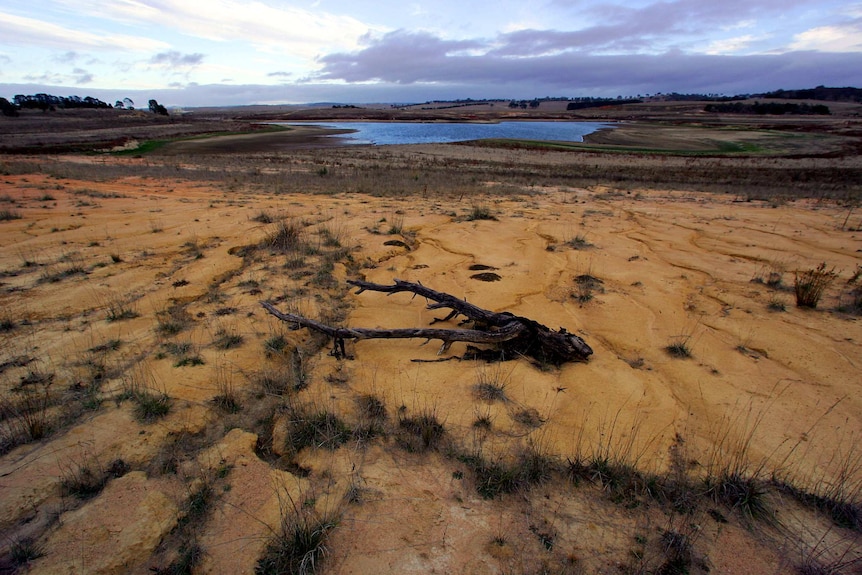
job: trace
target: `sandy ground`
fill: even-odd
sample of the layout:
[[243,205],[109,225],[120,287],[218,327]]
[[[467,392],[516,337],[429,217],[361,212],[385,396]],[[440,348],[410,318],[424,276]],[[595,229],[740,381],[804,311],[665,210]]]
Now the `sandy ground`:
[[[62,402],[44,410],[49,420],[78,398],[73,393],[101,364],[99,399],[43,439],[13,448],[0,459],[0,525],[8,545],[31,535],[44,553],[29,564],[29,573],[145,573],[173,562],[191,492],[205,480],[217,490],[214,504],[194,533],[204,553],[195,573],[250,573],[282,514],[298,508],[340,512],[322,571],[335,573],[653,572],[662,561],[661,533],[685,532],[695,544],[694,573],[780,573],[820,552],[859,554],[858,537],[774,491],[768,497],[776,522],[755,527],[733,510],[707,504],[696,516],[676,515],[655,504],[619,505],[600,486],[553,483],[487,500],[479,495],[467,464],[445,452],[410,453],[390,437],[328,449],[303,449],[286,468],[255,450],[265,398],[255,383],[261,373],[290,361],[264,354],[264,342],[280,333],[297,346],[310,336],[290,331],[260,308],[263,299],[319,318],[343,300],[350,308],[344,324],[362,327],[417,327],[443,316],[404,294],[342,293],[343,279],[357,275],[382,284],[396,278],[420,282],[495,311],[507,310],[579,334],[596,350],[591,360],[543,370],[525,360],[489,365],[473,361],[413,362],[438,359],[436,342],[371,340],[348,345],[351,360],[338,360],[321,351],[304,358],[309,385],[296,397],[352,418],[357,397],[371,393],[384,402],[390,423],[400,414],[434,414],[460,449],[502,461],[529,445],[558,460],[602,452],[652,473],[667,473],[678,450],[695,478],[731,461],[766,479],[774,473],[806,488],[859,485],[857,440],[862,427],[862,322],[843,311],[862,252],[862,232],[843,229],[847,208],[804,200],[776,205],[684,191],[617,192],[611,188],[533,190],[530,196],[464,198],[459,204],[419,198],[396,200],[353,194],[275,196],[204,183],[130,178],[105,182],[76,181],[37,175],[0,177],[0,206],[22,217],[0,222],[0,308],[3,321],[0,385],[8,402],[41,385]],[[318,255],[306,257],[307,274],[294,256],[263,252],[243,258],[243,247],[257,245],[274,226],[253,220],[263,211],[301,223],[309,241],[321,247],[333,236],[354,262],[334,264],[335,285],[314,283]],[[823,261],[838,274],[816,310],[795,308],[792,290],[794,270],[809,270]],[[106,470],[119,459],[128,467],[91,500],[64,494],[61,485],[83,467]],[[168,394],[171,414],[152,422],[137,420],[128,392],[142,387]],[[241,397],[241,412],[226,415],[211,402],[228,388]],[[184,308],[186,322],[177,335],[159,330],[174,305]],[[498,382],[506,398],[492,402],[475,397],[479,381]],[[171,344],[184,343],[203,365],[179,365]],[[497,220],[469,221],[464,218],[476,204],[489,208]],[[500,281],[475,280],[476,265],[489,266]],[[691,357],[675,358],[665,349],[674,343],[688,347]],[[162,462],[173,452],[179,464],[170,470]],[[238,336],[227,350],[219,343],[226,334]],[[4,412],[5,434],[18,420]],[[447,355],[460,356],[465,345],[455,343]],[[476,428],[479,418],[490,420],[490,429]],[[118,309],[132,312],[108,321]]]

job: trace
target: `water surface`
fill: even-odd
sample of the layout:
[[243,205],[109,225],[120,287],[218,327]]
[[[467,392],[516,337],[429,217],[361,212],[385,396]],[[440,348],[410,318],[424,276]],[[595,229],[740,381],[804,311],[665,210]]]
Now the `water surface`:
[[356,130],[350,133],[342,133],[334,136],[345,140],[350,144],[372,144],[377,145],[435,143],[447,143],[480,139],[495,138],[582,142],[584,136],[603,128],[613,127],[613,124],[597,122],[512,121],[506,121],[497,123],[451,123],[447,122],[433,123],[399,122],[335,122],[313,123],[317,126],[341,130]]

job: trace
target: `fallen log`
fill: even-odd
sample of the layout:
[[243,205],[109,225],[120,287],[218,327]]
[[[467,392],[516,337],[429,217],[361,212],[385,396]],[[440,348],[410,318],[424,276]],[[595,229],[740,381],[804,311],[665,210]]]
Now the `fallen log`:
[[443,319],[435,319],[432,323],[451,320],[461,314],[467,318],[463,323],[473,322],[472,329],[412,328],[384,329],[332,327],[299,315],[281,312],[268,301],[260,304],[272,315],[298,329],[303,327],[323,333],[333,338],[334,342],[333,354],[337,357],[345,357],[344,340],[419,338],[430,340],[439,340],[443,342],[438,355],[443,354],[455,341],[491,345],[494,351],[494,357],[504,360],[527,356],[543,364],[559,365],[566,362],[587,360],[593,351],[583,339],[563,328],[557,332],[533,320],[507,312],[491,312],[449,294],[431,289],[420,284],[396,279],[392,285],[376,284],[364,281],[348,280],[349,284],[357,288],[356,295],[366,291],[376,291],[391,294],[409,292],[434,302],[427,305],[428,310],[447,308],[452,311]]

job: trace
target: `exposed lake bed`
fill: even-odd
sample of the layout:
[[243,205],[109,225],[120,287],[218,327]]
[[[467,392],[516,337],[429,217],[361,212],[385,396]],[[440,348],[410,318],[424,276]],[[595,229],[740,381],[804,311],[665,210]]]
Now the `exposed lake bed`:
[[[199,573],[252,572],[285,519],[325,520],[327,554],[318,567],[322,573],[662,572],[667,560],[684,558],[689,573],[788,572],[802,561],[859,561],[859,536],[835,510],[859,510],[860,321],[853,305],[862,221],[856,205],[862,180],[850,130],[821,131],[800,119],[793,130],[621,122],[556,152],[515,140],[389,145],[341,145],[315,125],[175,141],[151,153],[3,156],[1,283],[3,436],[1,525],[12,542],[35,540],[45,554],[30,561],[30,573],[66,572],[79,563],[104,573],[168,571],[194,543]],[[346,279],[388,284],[395,278],[421,283],[495,312],[510,312],[580,335],[596,351],[589,361],[553,366],[525,358],[490,364],[469,358],[462,342],[446,350],[419,340],[348,340],[346,360],[328,354],[332,343],[266,315],[259,302],[347,328],[421,328],[446,314],[407,294],[353,293]],[[836,274],[816,309],[795,307],[794,278],[822,264]],[[782,156],[763,152],[768,139],[804,145]],[[676,152],[658,155],[641,147],[660,143]],[[96,487],[77,487],[77,477],[99,479]],[[752,501],[732,499],[736,487],[753,496]],[[434,327],[462,329],[455,317]]]

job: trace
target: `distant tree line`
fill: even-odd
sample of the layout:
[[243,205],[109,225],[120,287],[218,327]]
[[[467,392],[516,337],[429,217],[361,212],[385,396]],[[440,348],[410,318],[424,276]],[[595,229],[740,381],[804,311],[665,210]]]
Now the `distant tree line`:
[[[54,111],[58,109],[109,109],[113,108],[134,110],[134,102],[128,98],[117,100],[113,106],[94,97],[64,96],[58,96],[42,93],[30,95],[15,95],[10,102],[5,98],[0,97],[0,112],[5,116],[13,117],[19,115],[19,110],[32,109],[47,111]],[[168,115],[167,109],[152,98],[149,102],[149,110],[155,114]]]
[[615,99],[609,98],[581,98],[577,101],[571,102],[567,105],[567,111],[579,110],[597,107],[610,106],[617,106],[627,104],[642,103],[643,99],[631,98],[622,98],[620,97]]
[[775,102],[747,104],[740,102],[734,102],[730,103],[708,104],[704,107],[704,111],[715,113],[747,114],[754,115],[783,115],[787,114],[796,115],[830,115],[830,111],[827,106],[820,104],[813,105],[804,103],[779,103]]
[[837,87],[833,88],[825,87],[821,85],[811,89],[785,90],[781,89],[763,94],[761,97],[771,99],[799,99],[829,101],[862,102],[862,89],[853,87]]
[[709,93],[710,94],[688,93],[685,94],[673,92],[671,93],[657,93],[653,97],[666,101],[708,101],[725,102],[750,98],[750,94],[739,94],[731,96]]
[[58,109],[85,108],[95,109],[102,108],[111,108],[111,105],[98,99],[89,96],[82,98],[78,96],[58,96],[42,93],[31,95],[15,95],[12,101],[18,109],[37,109],[45,111]]

